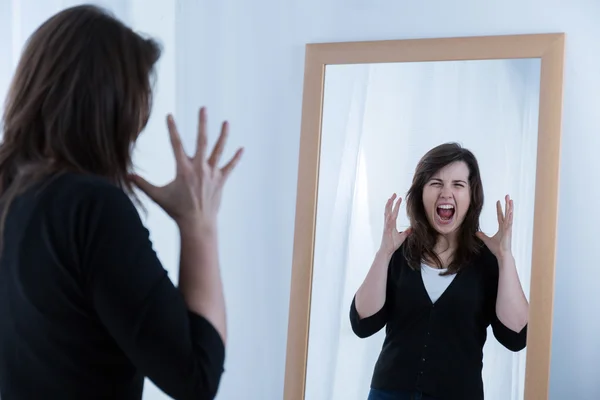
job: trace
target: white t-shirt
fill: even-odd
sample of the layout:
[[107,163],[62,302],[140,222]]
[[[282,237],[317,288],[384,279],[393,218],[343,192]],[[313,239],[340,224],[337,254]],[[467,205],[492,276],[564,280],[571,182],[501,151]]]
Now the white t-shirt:
[[421,266],[421,271],[423,283],[432,302],[435,303],[448,287],[457,274],[439,276],[448,269],[438,269],[422,263]]

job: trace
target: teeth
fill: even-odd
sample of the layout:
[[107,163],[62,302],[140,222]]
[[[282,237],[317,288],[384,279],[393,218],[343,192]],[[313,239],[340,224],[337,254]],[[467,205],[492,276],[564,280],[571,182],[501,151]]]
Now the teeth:
[[445,209],[454,209],[454,206],[453,205],[449,205],[445,204],[446,205],[439,205],[438,208]]

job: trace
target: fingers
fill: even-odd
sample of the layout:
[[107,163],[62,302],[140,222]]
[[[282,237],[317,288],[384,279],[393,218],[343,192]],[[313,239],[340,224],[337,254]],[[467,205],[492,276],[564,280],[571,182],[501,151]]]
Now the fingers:
[[229,131],[229,126],[228,122],[223,122],[220,135],[211,154],[209,158],[208,163],[212,168],[216,167],[222,155],[228,135]]
[[394,235],[396,237],[395,246],[393,247],[397,248],[403,244],[406,240],[408,236],[412,233],[412,229],[413,228],[409,227],[408,228],[401,232],[396,231]]
[[502,225],[504,222],[504,217],[501,204],[499,200],[498,200],[496,204],[497,217],[499,225]]
[[[196,154],[195,154],[194,159],[202,162],[205,160],[208,144],[207,133],[207,117],[205,107],[201,107],[199,114],[198,133]],[[216,168],[222,156],[229,133],[229,122],[223,122],[219,137],[207,161],[208,165],[213,168]],[[236,154],[222,170],[223,173],[230,173],[240,159],[242,152],[240,148]]]
[[194,158],[199,160],[202,162],[204,161],[206,156],[207,140],[207,121],[206,110],[203,106],[199,112],[199,116],[197,138],[197,143],[196,152]]
[[398,217],[400,206],[402,202],[402,198],[400,197],[394,206],[392,214],[394,221],[396,221]]
[[407,229],[401,232],[400,233],[400,238],[402,242],[412,233],[412,227],[408,227]]
[[172,115],[168,115],[167,120],[167,125],[170,139],[176,161],[177,166],[178,170],[181,164],[186,158],[187,156],[183,147],[180,136],[177,129],[175,122]]
[[158,203],[159,202],[158,195],[160,188],[150,183],[140,176],[138,175],[132,174],[128,176],[130,180],[133,183],[152,200]]
[[227,178],[233,170],[240,160],[243,154],[243,148],[239,148],[236,152],[232,159],[221,169],[222,174],[224,179],[228,179]]
[[395,192],[387,201],[385,207],[384,214],[386,217],[392,213],[392,209],[393,203],[396,197],[396,196]]
[[506,213],[506,220],[505,220],[507,228],[511,227],[513,222],[513,218],[514,204],[512,199],[507,195],[506,198],[507,198]]
[[478,231],[476,232],[476,236],[480,239],[485,243],[491,238],[482,232]]

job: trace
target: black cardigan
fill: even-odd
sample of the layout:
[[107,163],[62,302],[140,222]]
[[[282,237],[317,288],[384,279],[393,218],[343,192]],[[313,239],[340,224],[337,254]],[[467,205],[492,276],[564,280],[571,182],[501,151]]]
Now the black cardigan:
[[225,358],[225,347],[220,335],[208,320],[188,309],[180,291],[175,287],[158,259],[138,211],[125,193],[102,178],[89,175],[65,174],[51,181],[45,181],[15,199],[7,216],[4,234],[5,241],[0,266],[0,393],[2,400],[22,399],[98,400],[141,400],[145,376],[173,399],[213,399],[219,387]]
[[483,400],[482,366],[483,348],[487,334],[487,328],[491,323],[494,335],[501,344],[515,353],[526,347],[527,326],[519,334],[511,330],[500,322],[495,311],[499,272],[497,259],[483,244],[479,253],[470,263],[460,270],[441,297],[433,305],[422,281],[421,272],[409,268],[402,246],[393,256],[388,269],[386,301],[382,309],[370,317],[360,319],[353,299],[350,311],[350,320],[353,331],[360,338],[370,337],[386,325],[386,337],[372,377],[371,387],[377,389],[419,391],[440,400]]

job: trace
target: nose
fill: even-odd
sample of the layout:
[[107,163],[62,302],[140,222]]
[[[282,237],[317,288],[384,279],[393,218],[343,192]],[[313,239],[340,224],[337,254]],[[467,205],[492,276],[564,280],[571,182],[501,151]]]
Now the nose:
[[444,186],[439,196],[445,199],[449,199],[452,198],[452,192],[448,186]]

